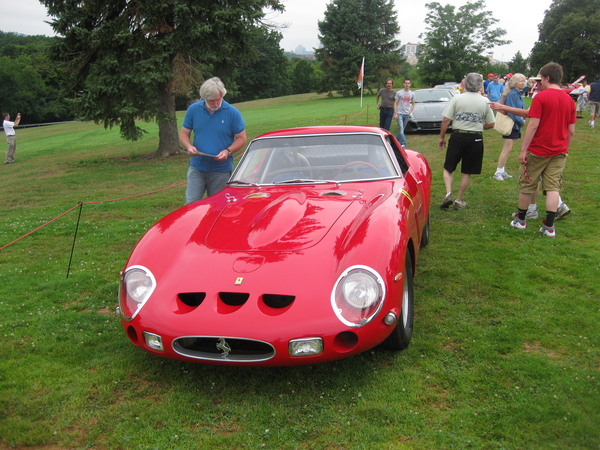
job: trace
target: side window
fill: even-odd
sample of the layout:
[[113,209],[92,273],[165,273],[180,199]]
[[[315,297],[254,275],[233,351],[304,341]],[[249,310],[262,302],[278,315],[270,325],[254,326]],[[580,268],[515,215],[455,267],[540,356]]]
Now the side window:
[[386,139],[389,145],[392,149],[395,156],[399,164],[401,170],[404,175],[408,170],[408,165],[394,141],[388,136],[387,135]]

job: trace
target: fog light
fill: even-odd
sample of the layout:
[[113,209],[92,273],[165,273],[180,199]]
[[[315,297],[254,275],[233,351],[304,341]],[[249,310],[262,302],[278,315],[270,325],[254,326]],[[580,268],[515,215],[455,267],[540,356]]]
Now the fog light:
[[146,345],[150,348],[157,351],[164,351],[164,349],[162,341],[162,337],[158,335],[144,331],[143,333],[145,340]]
[[320,338],[305,338],[293,340],[289,342],[289,352],[290,356],[295,357],[317,355],[323,352],[323,340]]
[[397,317],[395,313],[391,312],[385,316],[383,320],[384,324],[390,326],[396,324],[397,320]]

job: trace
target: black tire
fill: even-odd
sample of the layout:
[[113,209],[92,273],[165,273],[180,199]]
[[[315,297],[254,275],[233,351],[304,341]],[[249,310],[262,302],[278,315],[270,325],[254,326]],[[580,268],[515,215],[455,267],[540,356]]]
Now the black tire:
[[412,338],[413,330],[414,306],[414,294],[413,273],[412,256],[407,252],[405,260],[404,284],[402,298],[402,305],[399,318],[394,329],[388,338],[384,341],[383,346],[389,350],[400,351],[407,348]]
[[425,248],[429,243],[430,231],[430,223],[429,218],[428,216],[426,224],[422,231],[420,246],[421,249]]

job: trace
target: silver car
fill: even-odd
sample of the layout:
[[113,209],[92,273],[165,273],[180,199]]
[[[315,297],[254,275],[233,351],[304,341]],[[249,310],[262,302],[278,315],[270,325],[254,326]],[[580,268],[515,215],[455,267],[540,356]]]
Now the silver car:
[[459,93],[453,89],[420,89],[414,91],[416,105],[407,124],[405,131],[410,132],[433,130],[439,130],[443,119],[442,114],[450,99]]

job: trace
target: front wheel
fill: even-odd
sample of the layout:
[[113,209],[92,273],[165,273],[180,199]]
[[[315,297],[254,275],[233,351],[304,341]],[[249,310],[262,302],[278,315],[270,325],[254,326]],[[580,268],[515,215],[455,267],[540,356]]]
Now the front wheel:
[[405,268],[403,280],[404,283],[400,316],[394,329],[390,335],[383,343],[384,347],[390,350],[398,351],[406,349],[411,341],[413,330],[414,306],[413,268],[411,254],[407,253],[405,259]]

